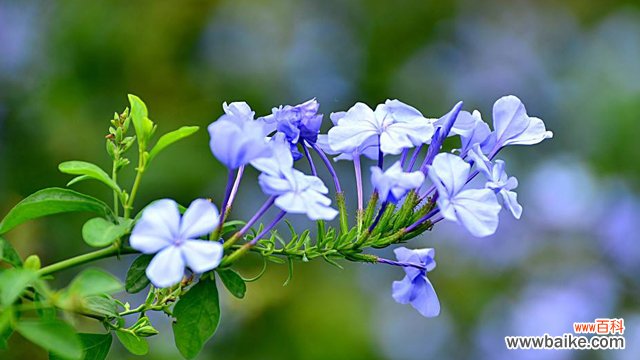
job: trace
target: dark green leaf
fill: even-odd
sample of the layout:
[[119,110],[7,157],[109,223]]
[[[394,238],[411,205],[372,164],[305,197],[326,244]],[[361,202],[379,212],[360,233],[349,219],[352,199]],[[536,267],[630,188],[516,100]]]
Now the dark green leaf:
[[145,271],[154,255],[141,255],[134,260],[126,275],[125,286],[126,291],[130,293],[137,293],[141,291],[148,286],[150,282],[146,275]]
[[191,135],[199,130],[199,126],[183,126],[183,127],[163,135],[160,138],[150,152],[148,160],[149,162],[159,153],[167,147],[176,142]]
[[10,306],[23,292],[32,282],[38,278],[37,272],[29,269],[13,268],[12,269],[8,269],[0,273],[0,303],[5,307]]
[[69,294],[84,297],[95,295],[116,293],[122,289],[122,285],[119,280],[112,275],[102,270],[91,268],[83,271],[73,279],[68,289]]
[[173,314],[176,320],[173,324],[174,337],[178,349],[183,356],[188,359],[194,358],[201,350],[205,343],[215,332],[219,322],[220,314],[218,292],[216,286],[215,281],[209,278],[201,278],[201,280],[195,285],[183,296],[180,299],[174,308]]
[[231,269],[217,271],[224,285],[231,294],[237,298],[244,298],[246,290],[246,286],[245,282],[242,278],[238,273]]
[[120,194],[121,190],[115,181],[114,182],[106,172],[96,165],[92,163],[81,161],[67,161],[62,163],[58,165],[59,170],[63,173],[74,175],[88,176],[103,183]]
[[112,216],[112,211],[105,203],[92,197],[72,190],[60,188],[48,188],[39,191],[29,196],[16,205],[6,216],[0,224],[0,234],[4,234],[15,227],[27,221],[49,215],[68,212],[77,212],[84,211],[93,212],[105,216]]
[[82,229],[82,235],[85,242],[92,247],[104,247],[112,244],[119,238],[127,234],[130,229],[130,225],[126,223],[116,224],[103,218],[92,218],[85,223]]
[[0,260],[9,264],[15,267],[19,267],[22,266],[22,261],[17,253],[10,243],[6,240],[0,237]]
[[83,347],[81,342],[75,331],[71,326],[64,322],[59,320],[38,321],[30,320],[26,320],[18,322],[16,329],[23,337],[49,351],[54,354],[64,358],[81,360],[83,356]]
[[119,340],[124,347],[131,353],[135,355],[143,355],[147,354],[149,350],[149,346],[146,340],[135,335],[129,332],[119,330],[115,332]]

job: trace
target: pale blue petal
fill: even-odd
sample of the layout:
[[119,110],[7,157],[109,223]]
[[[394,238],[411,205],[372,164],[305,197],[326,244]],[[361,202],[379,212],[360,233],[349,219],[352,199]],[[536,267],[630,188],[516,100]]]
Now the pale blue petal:
[[508,140],[504,142],[504,145],[531,145],[539,143],[542,141],[553,137],[553,133],[546,130],[544,123],[541,119],[534,117],[529,117],[530,122],[529,123],[525,130],[516,137]]
[[470,168],[470,165],[458,156],[448,153],[441,153],[436,155],[433,162],[428,171],[430,179],[438,186],[440,182],[442,185],[450,195],[457,194],[464,186],[466,184]]
[[220,263],[222,259],[224,251],[222,245],[218,242],[213,241],[197,240],[192,239],[184,242],[181,246],[182,255],[188,267],[196,273],[202,273],[216,268]]
[[144,209],[141,217],[135,225],[129,240],[132,247],[137,250],[147,254],[154,253],[167,246],[172,244],[174,240],[179,234],[180,214],[177,205],[173,200],[167,199],[163,199],[154,202]]
[[355,150],[371,137],[378,137],[381,127],[372,109],[365,104],[361,103],[356,103],[343,117],[338,120],[338,124],[330,129],[328,133],[328,141],[331,148],[335,151],[352,153]]
[[456,213],[457,220],[462,225],[473,235],[479,237],[483,237],[494,234],[498,225],[498,215],[501,208],[493,191],[489,189],[470,189],[459,192],[451,201]]
[[169,246],[154,256],[146,270],[146,274],[153,285],[159,288],[164,288],[169,287],[178,283],[183,279],[185,264],[180,249],[175,246]]
[[503,202],[503,206],[511,212],[516,219],[520,219],[523,210],[522,206],[518,203],[517,198],[517,193],[503,189],[498,193],[502,196]]
[[413,284],[411,278],[406,276],[400,281],[394,281],[392,285],[392,296],[395,301],[401,304],[408,304],[411,300],[412,295],[413,291]]
[[425,275],[422,278],[414,280],[413,297],[410,304],[422,315],[426,317],[434,317],[439,315],[440,311],[440,303],[434,288]]
[[492,179],[492,172],[493,166],[491,162],[483,153],[481,149],[479,144],[474,144],[471,148],[467,155],[474,164],[477,170],[481,172],[487,179]]
[[529,123],[529,117],[528,117],[523,103],[516,97],[512,95],[500,98],[493,105],[493,120],[497,138],[497,142],[503,144],[508,140],[516,137],[526,129]]
[[288,192],[292,190],[292,186],[290,182],[283,178],[279,177],[271,176],[267,174],[261,174],[258,178],[259,185],[264,193],[268,195],[281,195]]
[[205,199],[195,199],[189,206],[183,215],[180,227],[180,238],[183,239],[197,238],[204,235],[212,232],[219,224],[219,213],[215,206],[209,201]]

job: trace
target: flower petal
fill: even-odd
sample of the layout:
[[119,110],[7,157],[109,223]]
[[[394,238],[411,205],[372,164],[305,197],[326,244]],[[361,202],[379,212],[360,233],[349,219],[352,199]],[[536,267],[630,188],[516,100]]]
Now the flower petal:
[[164,288],[169,287],[180,282],[184,275],[184,269],[185,265],[181,251],[177,246],[169,246],[157,254],[151,261],[146,270],[146,275],[155,287]]
[[180,226],[180,239],[186,239],[197,238],[213,231],[219,225],[219,213],[215,206],[209,201],[205,199],[196,199],[189,205],[182,218]]
[[456,213],[457,221],[461,224],[473,235],[479,237],[491,235],[496,231],[498,224],[498,215],[501,208],[493,191],[489,189],[470,189],[459,192],[451,201]]
[[202,273],[213,269],[217,267],[222,259],[223,255],[223,248],[221,244],[215,241],[195,240],[186,240],[181,246],[182,255],[188,267],[196,273]]
[[426,276],[423,276],[422,278],[414,280],[414,289],[413,298],[411,301],[411,305],[422,315],[426,317],[434,317],[439,315],[440,311],[440,303],[434,288]]
[[180,216],[176,202],[170,199],[163,199],[154,202],[144,209],[141,217],[136,224],[130,237],[130,243],[133,248],[147,254],[154,253],[167,246],[172,244],[179,233]]
[[413,289],[413,284],[411,279],[409,276],[405,276],[401,281],[394,281],[392,285],[392,296],[395,301],[401,304],[406,304],[410,302],[412,297]]

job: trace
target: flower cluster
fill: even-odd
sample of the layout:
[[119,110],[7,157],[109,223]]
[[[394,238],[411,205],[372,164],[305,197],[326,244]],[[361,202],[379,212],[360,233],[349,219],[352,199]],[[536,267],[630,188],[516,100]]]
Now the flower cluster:
[[[440,310],[438,299],[426,274],[435,268],[434,249],[410,250],[402,247],[395,250],[397,261],[361,254],[363,246],[385,247],[420,234],[442,220],[457,222],[475,236],[482,237],[493,234],[498,226],[500,209],[505,208],[518,219],[523,212],[514,190],[518,184],[516,178],[507,176],[503,160],[493,160],[500,150],[509,145],[531,145],[553,136],[540,119],[528,116],[522,103],[516,96],[506,96],[496,101],[493,108],[493,130],[483,121],[480,112],[465,112],[461,101],[442,117],[428,118],[415,108],[396,100],[388,100],[374,109],[363,103],[357,103],[348,110],[329,115],[333,125],[326,134],[320,134],[323,116],[315,99],[293,106],[287,105],[274,108],[271,114],[256,119],[254,111],[243,101],[223,105],[224,114],[209,126],[211,152],[229,169],[229,182],[220,214],[207,200],[196,200],[180,219],[176,204],[166,200],[158,201],[145,210],[131,237],[131,246],[145,253],[157,253],[147,270],[147,275],[156,286],[165,287],[180,282],[185,265],[198,274],[218,267],[225,249],[231,258],[255,245],[287,214],[304,214],[312,220],[329,221],[340,215],[340,236],[328,254],[337,254],[351,260],[382,263],[404,267],[405,279],[393,283],[393,298],[400,303],[409,303],[425,316],[436,316]],[[268,199],[244,227],[221,245],[219,228],[227,218],[246,165],[251,165],[260,172],[258,183]],[[350,230],[345,203],[345,194],[330,157],[335,161],[348,160],[354,163],[358,214],[355,227]],[[239,250],[233,251],[232,245],[243,238],[272,205],[280,208],[280,214]],[[365,209],[361,163],[362,158],[373,160],[370,179],[375,191]],[[319,157],[333,179],[338,210],[332,207],[328,188],[319,177],[315,162]],[[453,135],[460,136],[459,146],[452,152],[441,152],[444,142]],[[311,174],[298,170],[296,161],[305,158]],[[385,168],[384,157],[395,157],[392,165]],[[198,240],[210,232],[214,241]],[[317,244],[315,251],[327,249]],[[482,181],[471,181],[479,175]]]

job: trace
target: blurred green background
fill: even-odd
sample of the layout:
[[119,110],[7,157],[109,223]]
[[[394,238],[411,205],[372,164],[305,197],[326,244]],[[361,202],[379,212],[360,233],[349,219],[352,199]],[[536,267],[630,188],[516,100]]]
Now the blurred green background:
[[[221,326],[199,359],[509,359],[640,359],[640,236],[636,226],[640,216],[640,59],[640,7],[636,1],[385,1],[292,1],[32,1],[0,0],[0,211],[3,215],[19,200],[42,187],[63,186],[69,178],[57,172],[57,164],[68,159],[89,160],[110,168],[103,140],[113,113],[127,107],[126,94],[133,93],[145,100],[161,134],[183,125],[201,125],[201,132],[163,153],[147,174],[137,201],[138,208],[157,198],[172,197],[184,204],[202,195],[220,199],[227,173],[209,152],[206,126],[222,114],[222,101],[247,101],[259,115],[270,113],[271,107],[318,97],[322,113],[345,110],[358,100],[373,105],[393,97],[419,108],[428,117],[440,117],[458,100],[464,100],[466,110],[479,109],[489,123],[492,103],[502,95],[515,94],[555,133],[554,139],[533,147],[514,147],[502,151],[510,173],[520,178],[519,197],[525,209],[520,222],[504,216],[496,236],[477,240],[445,222],[409,245],[436,247],[438,267],[430,276],[442,303],[442,314],[436,319],[423,319],[410,307],[394,303],[390,295],[391,282],[404,276],[401,270],[382,266],[346,264],[343,271],[321,262],[296,265],[293,279],[285,288],[286,266],[270,265],[264,279],[249,285],[247,297],[240,302],[224,294]],[[625,317],[627,350],[603,352],[506,352],[503,336],[570,333],[573,321],[591,321],[598,317]],[[7,236],[23,257],[37,252],[46,264],[87,251],[79,232],[86,217],[64,215],[22,225]],[[232,217],[246,219],[263,202],[253,171],[245,179]],[[152,320],[163,333],[151,340],[150,359],[177,359],[168,320],[158,316]],[[47,354],[15,335],[3,359],[45,359]],[[110,200],[110,193],[99,185],[79,183],[77,189]],[[130,258],[100,263],[122,278]],[[241,270],[247,278],[260,271],[261,261],[254,258],[243,262]],[[349,164],[339,164],[348,190],[353,189]],[[115,344],[109,359],[134,358]],[[63,287],[74,272],[61,274],[55,284]],[[79,323],[84,330],[99,330],[95,323]],[[295,216],[295,226],[302,229],[309,223]]]

